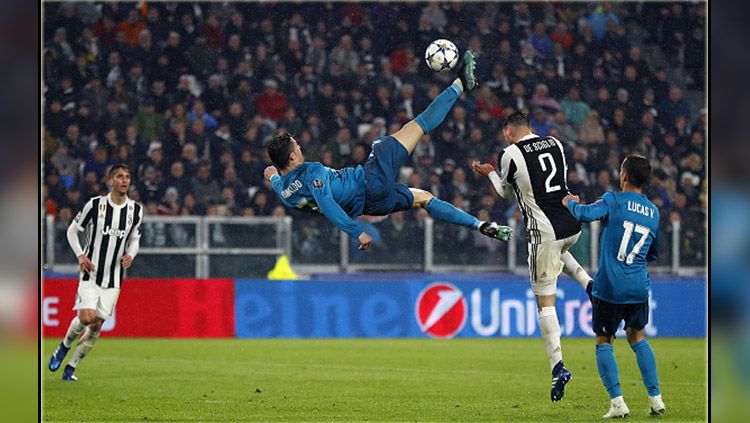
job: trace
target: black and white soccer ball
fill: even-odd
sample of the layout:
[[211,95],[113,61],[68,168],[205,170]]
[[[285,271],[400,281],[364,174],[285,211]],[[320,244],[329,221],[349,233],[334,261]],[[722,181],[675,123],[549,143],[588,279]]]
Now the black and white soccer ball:
[[437,39],[430,43],[425,52],[425,60],[428,67],[435,72],[442,72],[454,69],[458,63],[459,59],[459,51],[453,42],[445,39]]

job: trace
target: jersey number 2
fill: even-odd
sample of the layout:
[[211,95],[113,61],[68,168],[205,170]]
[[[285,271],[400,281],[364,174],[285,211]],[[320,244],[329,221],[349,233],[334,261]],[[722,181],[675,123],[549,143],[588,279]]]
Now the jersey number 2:
[[[622,262],[623,261],[628,265],[632,264],[636,255],[638,255],[646,240],[650,232],[649,228],[634,223],[630,221],[623,221],[624,233],[620,244],[617,256],[617,259]],[[634,246],[632,251],[626,256],[626,249],[632,235],[633,231],[643,235]]]
[[543,153],[538,156],[538,160],[539,160],[542,171],[546,173],[548,169],[544,159],[548,159],[550,172],[549,176],[546,178],[545,185],[546,192],[549,193],[557,191],[561,189],[560,185],[551,186],[552,180],[556,174],[557,171],[554,159],[551,153]]

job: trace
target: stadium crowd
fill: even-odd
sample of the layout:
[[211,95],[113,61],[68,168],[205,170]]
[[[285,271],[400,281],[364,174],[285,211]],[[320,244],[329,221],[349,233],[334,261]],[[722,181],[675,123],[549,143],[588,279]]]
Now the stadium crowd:
[[[703,263],[705,212],[705,156],[707,116],[701,105],[683,98],[684,91],[703,92],[705,68],[705,3],[696,3],[438,3],[152,3],[85,3],[45,3],[43,67],[44,211],[66,225],[89,197],[106,192],[105,173],[113,162],[129,164],[135,181],[130,196],[146,205],[147,215],[282,215],[287,213],[261,176],[268,162],[263,145],[278,131],[291,131],[300,143],[307,158],[335,168],[365,163],[373,139],[394,131],[414,117],[454,78],[449,74],[436,74],[425,67],[422,53],[431,40],[444,37],[475,52],[480,90],[462,96],[444,123],[418,146],[402,176],[409,185],[419,186],[476,214],[502,222],[519,213],[513,200],[499,199],[488,182],[471,174],[471,160],[494,161],[504,145],[500,124],[513,109],[528,111],[536,134],[556,136],[567,145],[569,189],[589,202],[618,185],[619,163],[626,154],[637,152],[649,158],[655,170],[647,194],[662,210],[663,222],[681,220],[686,254],[697,264]],[[660,67],[646,61],[645,48],[662,51],[668,65]],[[421,219],[417,212],[387,223],[403,228],[402,219]],[[634,37],[631,28],[641,28],[646,36]]]

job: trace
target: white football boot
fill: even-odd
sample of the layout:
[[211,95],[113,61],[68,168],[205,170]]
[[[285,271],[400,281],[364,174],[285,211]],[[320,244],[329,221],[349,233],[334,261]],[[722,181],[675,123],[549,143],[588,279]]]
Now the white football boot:
[[610,411],[601,417],[605,419],[616,418],[626,418],[629,414],[629,410],[622,396],[619,396],[611,400]]
[[654,397],[649,396],[649,403],[650,407],[649,410],[649,414],[653,416],[660,415],[664,414],[666,409],[662,399],[661,395],[653,396]]

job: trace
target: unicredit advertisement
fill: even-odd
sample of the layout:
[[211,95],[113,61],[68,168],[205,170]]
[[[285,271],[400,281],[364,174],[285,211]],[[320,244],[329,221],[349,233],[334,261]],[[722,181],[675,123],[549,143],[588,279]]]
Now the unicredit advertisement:
[[[287,338],[425,337],[440,338],[465,337],[539,337],[535,300],[525,277],[509,276],[502,281],[470,281],[471,277],[442,277],[435,275],[426,280],[392,281],[300,281],[292,282],[237,280],[235,287],[235,332],[237,337],[252,338],[278,337]],[[646,329],[647,336],[674,337],[706,337],[706,287],[704,279],[671,277],[667,279],[654,278],[650,303],[650,322]],[[557,310],[563,336],[593,336],[591,305],[583,289],[575,282],[563,280],[558,284]],[[625,336],[622,328],[618,335]]]
[[[230,279],[210,279],[206,280],[186,279],[125,279],[116,306],[113,318],[105,321],[102,330],[103,336],[136,337],[214,338],[234,336],[234,281]],[[73,308],[75,302],[78,282],[74,279],[44,279],[42,291],[42,325],[44,337],[61,337],[65,335],[71,320],[77,313]]]

